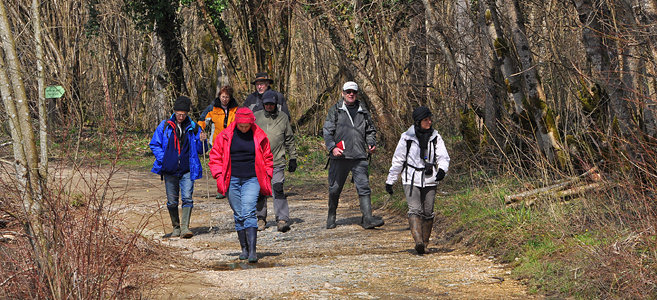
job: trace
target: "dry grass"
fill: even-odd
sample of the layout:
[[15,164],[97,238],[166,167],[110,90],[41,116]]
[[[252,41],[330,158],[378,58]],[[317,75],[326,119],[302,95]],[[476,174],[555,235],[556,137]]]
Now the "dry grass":
[[[11,166],[4,164],[0,167],[0,217],[6,227],[0,229],[4,235],[12,238],[0,241],[0,299],[136,299],[149,298],[163,281],[155,272],[147,271],[156,265],[158,258],[164,258],[162,247],[142,237],[140,232],[145,224],[130,233],[120,228],[114,208],[121,195],[111,191],[109,184],[113,172],[109,171],[109,177],[89,176],[88,168],[72,170],[71,176],[53,176],[42,194],[42,213],[39,217],[43,229],[40,236],[30,231],[34,224],[28,222],[20,201],[20,188],[16,180]],[[66,169],[62,163],[67,159],[59,159],[62,164],[53,167],[58,170]],[[72,180],[73,175],[81,180]],[[33,237],[41,236],[42,240]]]
[[[657,215],[655,209],[657,190],[657,143],[649,137],[622,139],[611,136],[599,150],[570,153],[573,164],[565,168],[557,168],[543,157],[527,140],[522,149],[512,148],[504,154],[492,151],[469,154],[462,140],[446,138],[452,160],[449,173],[438,189],[445,194],[437,196],[435,240],[441,247],[460,247],[468,251],[486,256],[493,255],[500,261],[510,263],[515,277],[526,281],[530,291],[555,298],[574,297],[578,299],[642,299],[657,298]],[[581,184],[591,183],[594,178],[606,188],[564,198],[545,195],[534,200],[532,205],[505,206],[504,196],[550,185],[557,181],[576,176],[597,165],[600,171],[595,176],[586,178]],[[383,192],[382,175],[374,179],[375,189]],[[389,168],[389,162],[380,161],[379,169]],[[404,207],[401,203],[384,203],[388,207]]]

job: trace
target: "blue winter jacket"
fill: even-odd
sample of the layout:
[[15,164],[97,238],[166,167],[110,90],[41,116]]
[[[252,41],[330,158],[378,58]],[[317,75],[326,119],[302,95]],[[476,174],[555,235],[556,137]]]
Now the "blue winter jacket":
[[[206,140],[202,142],[200,140],[200,134],[201,130],[194,130],[198,125],[190,119],[190,124],[185,129],[188,133],[189,143],[190,147],[189,148],[190,153],[189,157],[190,175],[191,180],[193,181],[202,177],[203,169],[198,155],[210,150]],[[151,172],[161,175],[162,166],[162,162],[166,148],[169,143],[169,139],[175,134],[172,127],[166,122],[169,120],[163,120],[158,126],[154,133],[149,146],[155,156],[155,160]]]

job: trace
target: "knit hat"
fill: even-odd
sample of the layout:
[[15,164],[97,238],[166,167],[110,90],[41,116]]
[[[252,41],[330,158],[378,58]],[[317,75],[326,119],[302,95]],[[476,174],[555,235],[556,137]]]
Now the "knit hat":
[[267,81],[271,84],[273,84],[274,81],[270,78],[266,72],[260,72],[255,75],[255,79],[250,83],[254,85],[255,85],[257,81]]
[[358,86],[355,82],[351,81],[347,81],[343,86],[343,91],[350,90],[358,91]]
[[433,115],[429,109],[429,108],[421,106],[415,109],[412,114],[412,117],[415,122],[419,122],[428,117],[432,117]]
[[277,103],[277,97],[276,92],[275,92],[272,90],[268,90],[264,92],[262,96],[262,102],[263,104],[270,103]]
[[253,113],[249,108],[245,107],[241,107],[236,111],[235,116],[235,123],[239,124],[241,123],[245,123],[254,124],[255,122],[255,118]]
[[178,99],[174,102],[173,109],[175,111],[184,111],[189,112],[190,110],[191,105],[191,101],[188,97],[184,96],[181,96],[177,98]]

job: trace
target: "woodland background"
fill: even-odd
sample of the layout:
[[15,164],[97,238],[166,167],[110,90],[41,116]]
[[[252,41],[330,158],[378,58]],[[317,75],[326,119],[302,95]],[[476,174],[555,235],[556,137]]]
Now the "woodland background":
[[[222,85],[233,85],[239,103],[255,89],[250,83],[256,72],[267,71],[274,81],[272,87],[286,95],[296,133],[307,136],[320,136],[326,110],[339,98],[341,85],[348,80],[356,81],[377,125],[382,151],[392,151],[400,134],[410,125],[412,109],[422,104],[436,113],[434,125],[448,142],[455,170],[480,170],[487,175],[472,178],[468,184],[474,186],[502,178],[517,180],[519,185],[506,193],[548,186],[539,193],[506,198],[506,204],[513,209],[539,206],[542,199],[588,198],[585,210],[560,221],[574,228],[608,227],[601,236],[610,237],[593,253],[600,259],[592,264],[601,275],[588,278],[596,284],[565,288],[565,292],[618,297],[655,295],[655,186],[657,179],[655,156],[657,77],[657,1],[653,0],[356,0],[352,1],[166,0],[3,0],[2,55],[0,91],[5,105],[0,116],[6,135],[12,135],[15,167],[19,179],[18,198],[22,199],[26,229],[39,236],[41,221],[28,216],[39,215],[47,180],[47,132],[52,140],[80,139],[84,128],[116,137],[118,132],[151,132],[162,119],[170,116],[172,101],[181,94],[192,98],[194,118],[211,102]],[[59,99],[44,99],[43,88],[54,85],[62,85],[67,92]],[[621,277],[607,261],[632,261],[622,265]],[[554,182],[570,185],[565,192],[554,186]],[[29,132],[40,132],[39,139]]]

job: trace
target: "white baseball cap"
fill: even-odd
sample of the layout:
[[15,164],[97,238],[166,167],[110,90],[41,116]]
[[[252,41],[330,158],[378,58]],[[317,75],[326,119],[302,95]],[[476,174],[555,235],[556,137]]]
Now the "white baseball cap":
[[350,90],[358,91],[358,86],[355,82],[351,81],[347,81],[343,86],[343,91]]

